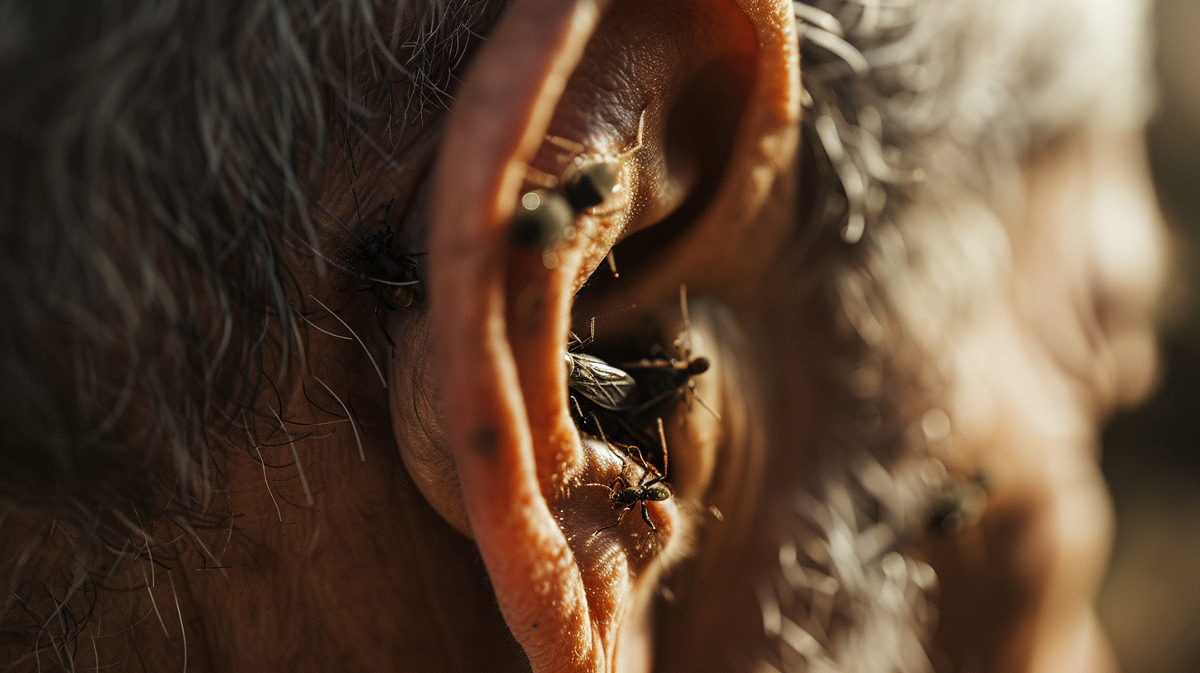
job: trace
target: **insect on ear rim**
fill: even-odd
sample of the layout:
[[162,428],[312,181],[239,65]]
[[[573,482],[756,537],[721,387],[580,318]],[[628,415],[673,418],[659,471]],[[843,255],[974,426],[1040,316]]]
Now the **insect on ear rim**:
[[575,214],[567,197],[556,191],[537,189],[524,193],[521,197],[516,211],[508,223],[507,233],[509,242],[518,248],[531,249],[550,249],[562,242],[568,242],[574,239],[575,233],[574,221]]

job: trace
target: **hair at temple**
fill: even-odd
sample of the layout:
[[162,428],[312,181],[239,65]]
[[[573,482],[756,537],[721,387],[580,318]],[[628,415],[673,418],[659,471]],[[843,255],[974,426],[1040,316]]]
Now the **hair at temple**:
[[[24,547],[41,545],[48,525],[73,538],[78,558],[57,559],[71,591],[85,585],[86,574],[107,567],[156,521],[209,526],[213,440],[244,413],[256,413],[250,402],[294,363],[305,334],[294,314],[301,303],[287,262],[320,247],[310,187],[323,162],[353,150],[399,154],[445,111],[454,69],[501,8],[481,2],[215,0],[122,0],[99,3],[39,0],[3,3],[0,13],[0,251],[0,354],[0,525],[0,575],[41,583],[19,559]],[[0,632],[20,629],[29,609],[9,592],[0,602]],[[364,127],[381,122],[388,132],[367,137]]]
[[[141,526],[166,519],[177,525],[221,525],[206,507],[214,485],[210,441],[258,410],[251,403],[290,367],[306,335],[294,313],[302,307],[287,259],[320,259],[311,188],[323,162],[366,150],[396,155],[436,126],[449,104],[453,76],[505,3],[480,1],[138,0],[83,4],[66,0],[27,0],[0,4],[0,316],[0,526],[0,575],[24,582],[17,545],[40,545],[44,523],[54,520],[77,544],[58,559],[69,592],[88,593],[119,554],[138,553]],[[948,308],[969,299],[970,286],[939,286],[932,274],[906,267],[896,241],[940,259],[961,254],[955,237],[999,224],[950,220],[1004,200],[1014,188],[1018,160],[1032,148],[1081,122],[1120,94],[1102,90],[1129,51],[1102,47],[1093,31],[1068,42],[1045,15],[1059,10],[1095,15],[1081,4],[988,0],[812,0],[799,8],[806,103],[804,141],[808,218],[797,226],[794,273],[817,273],[851,331],[828,336],[868,365],[886,369],[937,346],[911,333],[904,297],[917,290],[935,292]],[[0,641],[41,625],[9,596],[0,602]],[[1128,96],[1127,118],[1143,113],[1132,75],[1114,87]],[[865,439],[855,450],[886,462],[907,446],[880,447]]]

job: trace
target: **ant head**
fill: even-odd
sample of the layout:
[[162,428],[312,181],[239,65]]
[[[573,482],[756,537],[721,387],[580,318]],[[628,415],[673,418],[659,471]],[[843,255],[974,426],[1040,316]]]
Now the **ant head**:
[[671,498],[673,494],[669,486],[664,482],[658,482],[645,487],[642,494],[644,500],[655,501],[663,501]]
[[704,373],[710,368],[711,364],[708,358],[701,356],[690,361],[687,365],[686,372],[689,376],[695,376]]
[[567,177],[564,184],[564,192],[573,209],[577,212],[602,204],[613,193],[618,181],[619,165],[614,161],[603,160],[586,164],[572,171]]

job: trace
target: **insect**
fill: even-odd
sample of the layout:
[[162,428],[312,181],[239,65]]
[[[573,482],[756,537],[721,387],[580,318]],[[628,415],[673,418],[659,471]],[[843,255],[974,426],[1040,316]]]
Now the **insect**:
[[577,214],[586,209],[602,204],[615,190],[618,179],[619,166],[615,160],[601,160],[573,168],[564,180],[563,191],[571,207]]
[[619,412],[633,409],[639,397],[639,390],[636,380],[626,372],[609,364],[597,357],[581,353],[566,352],[565,356],[568,372],[568,385],[571,390],[599,408],[609,411]]
[[550,248],[563,240],[571,240],[574,236],[574,223],[575,214],[567,197],[561,193],[544,189],[536,189],[523,194],[516,212],[509,221],[507,233],[510,241],[513,245],[524,248]]
[[385,306],[392,310],[405,309],[424,300],[424,295],[415,256],[396,252],[393,247],[395,233],[389,225],[364,239],[361,247],[360,278],[368,285],[362,289],[370,289],[379,302],[375,308],[375,316],[389,343],[396,347],[384,325],[379,306]]
[[[564,355],[567,367],[569,389],[602,411],[621,412],[634,408],[640,394],[636,380],[626,372],[594,356],[568,350]],[[585,340],[572,333],[570,339],[572,349],[582,348],[595,340],[595,316],[590,320],[590,333]],[[583,411],[578,400],[572,394],[572,400],[581,421],[589,417]],[[594,412],[590,418],[596,419]]]
[[645,413],[658,405],[675,399],[681,395],[685,396],[689,404],[694,399],[716,416],[714,411],[695,395],[695,382],[693,378],[708,371],[712,363],[705,356],[692,357],[690,343],[690,321],[687,308],[686,286],[680,286],[680,296],[683,330],[673,344],[679,357],[662,355],[622,364],[620,369],[627,370],[633,376],[644,396],[644,401],[630,411],[635,415]]
[[[663,452],[664,467],[662,474],[650,463],[644,460],[640,450],[635,446],[619,445],[636,453],[636,460],[644,469],[640,480],[635,484],[630,482],[626,476],[627,462],[622,451],[615,451],[621,460],[622,466],[620,474],[607,487],[610,492],[610,502],[622,508],[617,520],[613,523],[598,529],[596,533],[618,526],[623,520],[626,514],[636,506],[640,506],[642,518],[653,533],[657,528],[651,519],[645,503],[649,501],[665,501],[673,496],[673,492],[665,482],[667,469],[667,450],[662,420],[660,417],[657,421],[658,432]],[[606,486],[602,484],[591,484],[598,486]]]
[[382,228],[366,237],[361,246],[360,276],[362,280],[370,284],[370,288],[380,301],[392,309],[406,308],[423,299],[415,256],[396,252],[394,248],[395,233],[391,226],[385,224]]
[[925,525],[929,531],[944,536],[953,536],[961,533],[979,522],[987,503],[987,480],[985,474],[981,473],[969,479],[953,478],[946,484],[943,491],[931,502]]
[[[508,236],[511,243],[517,247],[549,249],[559,242],[572,240],[575,234],[574,221],[583,211],[603,203],[617,190],[620,161],[643,147],[645,116],[644,110],[639,120],[636,144],[617,157],[583,161],[576,160],[561,180],[561,189],[554,189],[560,181],[553,175],[528,167],[528,173],[538,177],[542,187],[522,194],[519,206],[508,224]],[[583,152],[584,145],[559,136],[547,135],[547,141],[569,152]]]

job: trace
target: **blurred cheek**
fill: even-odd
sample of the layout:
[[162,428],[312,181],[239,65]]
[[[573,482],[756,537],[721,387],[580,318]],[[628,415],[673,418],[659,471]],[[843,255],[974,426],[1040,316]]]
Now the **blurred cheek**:
[[962,538],[937,543],[932,560],[943,582],[940,641],[960,658],[980,658],[986,670],[1104,670],[1110,657],[1095,624],[1092,602],[1107,561],[1112,533],[1111,503],[1098,464],[1098,430],[1112,410],[1140,399],[1152,384],[1156,361],[1153,318],[1163,274],[1163,236],[1138,139],[1089,136],[1064,141],[1026,166],[1027,208],[1007,228],[1010,264],[955,339],[953,389],[948,402],[960,447],[946,461],[965,473],[983,471],[990,485],[989,507],[977,530]]

